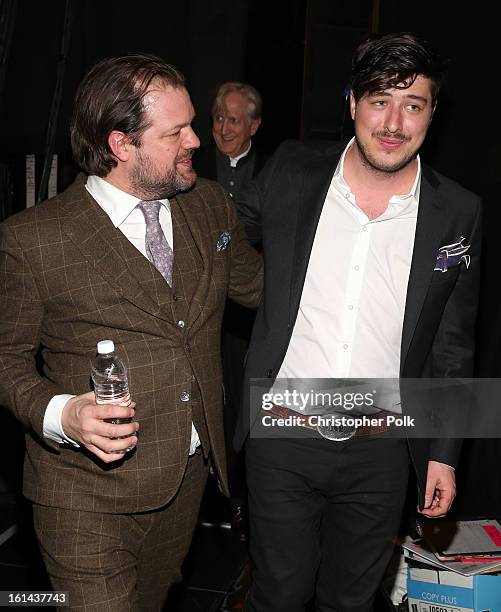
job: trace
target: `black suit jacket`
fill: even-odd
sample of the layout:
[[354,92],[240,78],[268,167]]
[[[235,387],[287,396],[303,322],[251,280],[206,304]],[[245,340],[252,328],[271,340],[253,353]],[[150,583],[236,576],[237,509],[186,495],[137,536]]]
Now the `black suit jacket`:
[[[197,174],[202,177],[217,181],[217,168],[216,155],[217,147],[213,141],[211,144],[206,146],[201,147],[195,151],[193,163]],[[240,160],[239,164],[248,163],[253,160],[254,162],[253,177],[264,167],[268,157],[253,141],[249,154]]]
[[[237,208],[252,243],[262,240],[265,263],[265,292],[256,320],[246,364],[244,399],[235,438],[236,449],[242,446],[261,406],[250,403],[249,380],[253,378],[269,378],[271,385],[279,370],[286,353],[296,319],[314,237],[325,198],[344,145],[320,143],[314,146],[288,141],[281,145],[264,169],[238,197]],[[479,285],[480,226],[481,210],[479,197],[423,165],[416,234],[407,294],[402,336],[400,374],[402,378],[465,378],[473,376],[474,333]],[[432,459],[455,466],[459,457],[460,441],[443,439],[430,440],[414,439],[408,441],[421,489],[426,479],[427,461]],[[439,247],[457,242],[462,236],[471,247],[468,252],[471,257],[469,268],[463,263],[450,268],[445,274],[434,270]]]

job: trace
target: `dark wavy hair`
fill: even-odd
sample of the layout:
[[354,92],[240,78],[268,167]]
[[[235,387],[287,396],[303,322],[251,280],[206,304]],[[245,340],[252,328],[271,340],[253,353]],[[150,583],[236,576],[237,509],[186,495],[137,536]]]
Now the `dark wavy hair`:
[[350,88],[357,103],[365,95],[392,88],[407,88],[414,82],[418,75],[425,76],[431,80],[431,92],[433,105],[435,105],[445,72],[446,63],[440,56],[437,50],[427,41],[414,33],[408,32],[402,32],[371,37],[358,46],[353,56]]
[[140,146],[142,133],[150,126],[143,103],[144,96],[151,88],[152,83],[176,88],[185,87],[184,77],[175,67],[152,55],[130,55],[105,59],[94,66],[83,79],[77,91],[71,125],[71,141],[74,159],[86,173],[104,177],[118,164],[108,144],[109,135],[114,129],[126,133],[133,146]]

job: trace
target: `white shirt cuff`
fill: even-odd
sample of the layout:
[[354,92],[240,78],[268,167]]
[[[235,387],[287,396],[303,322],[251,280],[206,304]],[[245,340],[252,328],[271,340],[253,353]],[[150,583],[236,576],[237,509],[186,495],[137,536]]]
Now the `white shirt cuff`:
[[45,412],[43,424],[43,433],[44,437],[61,444],[70,444],[78,448],[79,444],[67,436],[64,432],[61,421],[63,409],[69,399],[75,397],[74,395],[66,394],[61,394],[53,397],[50,401]]

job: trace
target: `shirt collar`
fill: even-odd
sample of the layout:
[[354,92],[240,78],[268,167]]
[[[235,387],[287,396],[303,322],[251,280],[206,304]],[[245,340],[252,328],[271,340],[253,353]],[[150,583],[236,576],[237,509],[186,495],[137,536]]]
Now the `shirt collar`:
[[244,152],[239,155],[235,157],[230,157],[230,166],[235,168],[237,164],[240,159],[244,157],[250,152],[252,144],[251,140],[248,147]]
[[[421,163],[419,153],[417,156],[417,170],[414,182],[408,194],[402,195],[395,195],[390,198],[391,201],[396,202],[402,202],[410,198],[413,198],[419,200],[421,177]],[[334,174],[333,180],[343,192],[349,192],[350,189],[344,178],[344,164],[346,153],[355,141],[355,137],[352,138],[345,148],[341,156]]]
[[[87,180],[85,187],[90,194],[109,217],[115,227],[119,227],[127,218],[142,200],[119,189],[104,179],[94,175],[90,175]],[[158,200],[170,211],[169,199]]]

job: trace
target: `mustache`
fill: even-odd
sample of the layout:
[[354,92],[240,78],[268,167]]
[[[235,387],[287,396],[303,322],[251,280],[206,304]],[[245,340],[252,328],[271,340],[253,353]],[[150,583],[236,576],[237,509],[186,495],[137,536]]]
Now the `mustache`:
[[381,131],[377,131],[374,135],[379,138],[390,138],[397,139],[403,142],[407,142],[411,139],[410,138],[402,132],[399,131],[395,132],[391,132],[387,130],[383,130]]
[[177,157],[176,159],[176,163],[181,163],[192,159],[195,149],[191,149],[182,156]]

